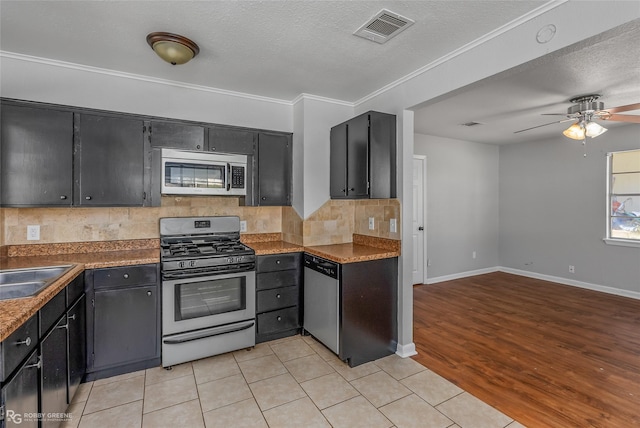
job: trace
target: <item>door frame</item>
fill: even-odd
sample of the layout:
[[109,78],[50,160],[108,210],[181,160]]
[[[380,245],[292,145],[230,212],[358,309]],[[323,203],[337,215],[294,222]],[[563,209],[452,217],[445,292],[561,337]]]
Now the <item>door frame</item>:
[[427,282],[428,261],[427,250],[427,180],[427,156],[423,155],[413,154],[413,160],[419,160],[422,164],[422,184],[423,188],[422,209],[422,221],[424,229],[423,232],[423,271],[422,284],[426,284]]

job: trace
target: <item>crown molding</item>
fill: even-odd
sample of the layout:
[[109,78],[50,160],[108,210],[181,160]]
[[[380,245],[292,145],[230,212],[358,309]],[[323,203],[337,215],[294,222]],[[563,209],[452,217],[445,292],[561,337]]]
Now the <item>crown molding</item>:
[[351,108],[355,107],[355,103],[341,100],[314,95],[313,94],[301,93],[292,101],[292,105],[294,105],[301,101],[306,100],[311,100],[334,104],[344,106],[351,107]]
[[36,63],[57,67],[70,69],[128,79],[141,81],[158,84],[223,95],[285,105],[291,106],[294,104],[290,101],[244,93],[187,83],[124,72],[79,64],[39,57],[4,51],[0,51],[0,58],[9,58],[21,61]]
[[569,1],[570,0],[552,0],[520,17],[510,22],[455,50],[441,57],[405,76],[381,88],[358,100],[354,104],[356,107],[396,87],[437,67],[477,47],[523,24],[538,16],[543,14]]

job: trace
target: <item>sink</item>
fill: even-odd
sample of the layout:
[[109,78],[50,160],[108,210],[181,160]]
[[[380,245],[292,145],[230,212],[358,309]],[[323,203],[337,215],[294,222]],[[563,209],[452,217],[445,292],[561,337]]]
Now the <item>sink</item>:
[[0,300],[21,298],[34,296],[56,281],[61,276],[74,266],[67,265],[65,266],[60,266],[36,268],[8,270],[0,271]]

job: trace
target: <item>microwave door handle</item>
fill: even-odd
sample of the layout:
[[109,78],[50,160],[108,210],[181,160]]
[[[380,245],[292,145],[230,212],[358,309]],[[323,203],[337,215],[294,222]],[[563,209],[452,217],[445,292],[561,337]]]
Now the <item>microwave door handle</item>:
[[231,182],[230,184],[231,176],[231,166],[228,162],[227,164],[226,177],[225,181],[227,190],[229,192],[231,189]]

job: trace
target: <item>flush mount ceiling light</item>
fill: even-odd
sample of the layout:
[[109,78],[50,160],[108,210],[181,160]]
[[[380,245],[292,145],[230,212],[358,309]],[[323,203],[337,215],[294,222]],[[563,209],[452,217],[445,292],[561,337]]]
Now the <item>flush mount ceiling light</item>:
[[189,61],[199,53],[199,48],[197,44],[185,37],[171,33],[161,32],[154,32],[149,34],[146,38],[147,42],[160,58],[174,65],[187,63]]

